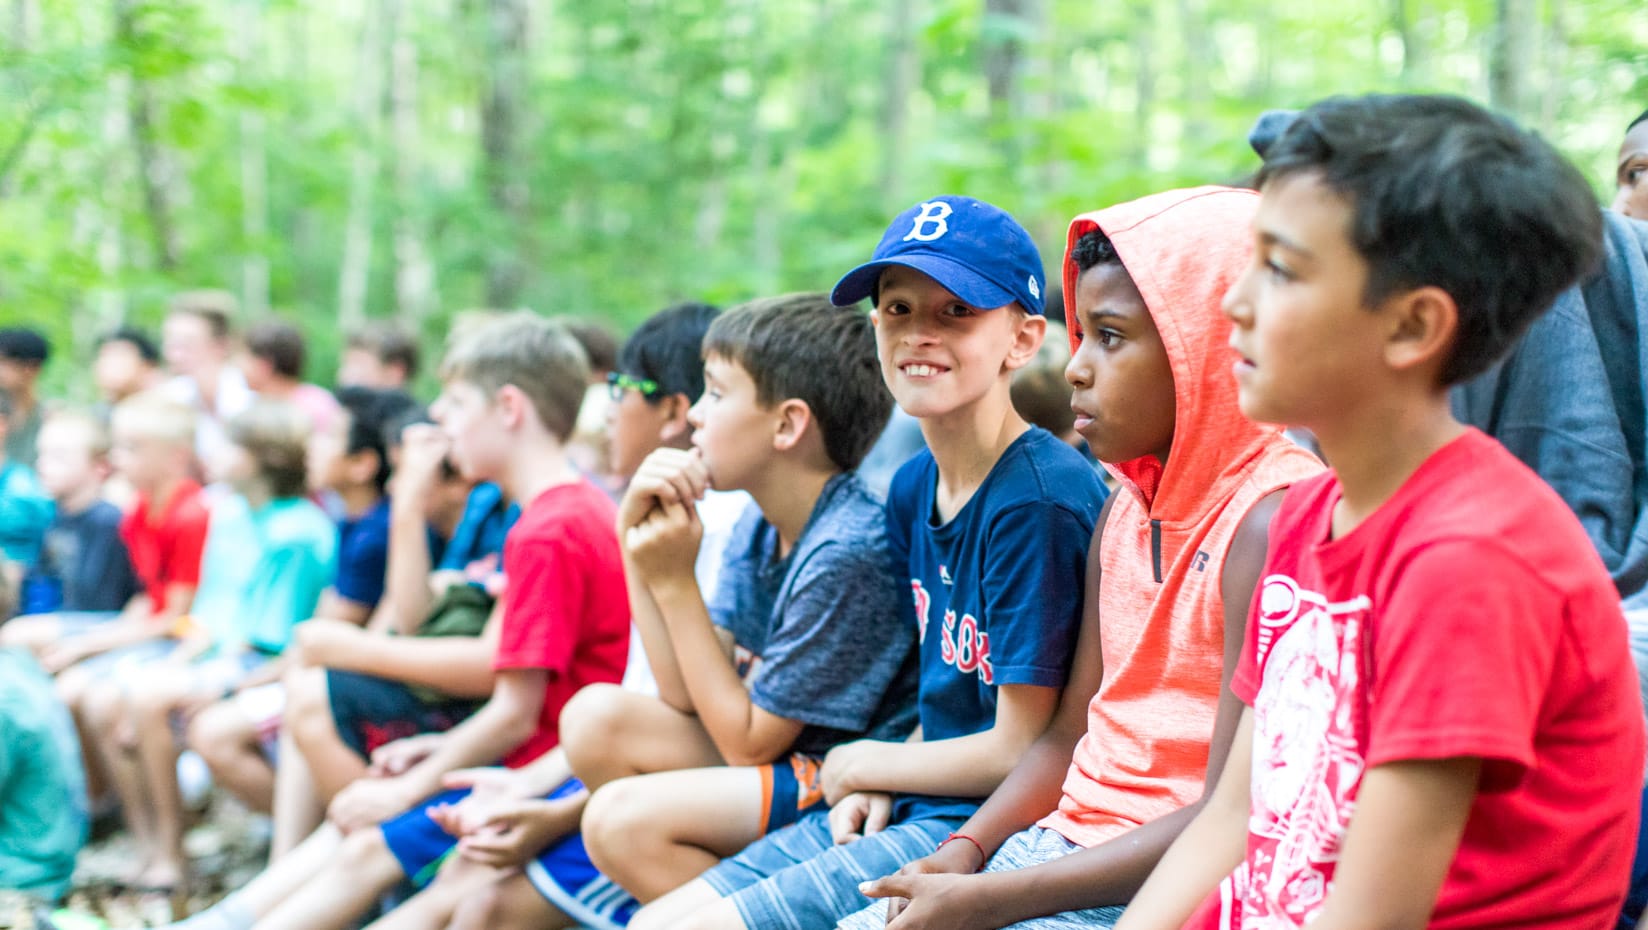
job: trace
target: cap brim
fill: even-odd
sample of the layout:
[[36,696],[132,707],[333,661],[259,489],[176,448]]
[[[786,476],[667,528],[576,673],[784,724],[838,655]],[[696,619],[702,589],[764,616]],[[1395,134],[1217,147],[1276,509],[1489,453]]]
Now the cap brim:
[[964,265],[943,256],[930,254],[908,254],[870,262],[853,269],[836,284],[831,296],[832,303],[838,306],[850,306],[870,296],[884,269],[894,266],[908,267],[926,274],[969,306],[986,310],[1004,306],[1019,300],[1016,294],[1003,288]]

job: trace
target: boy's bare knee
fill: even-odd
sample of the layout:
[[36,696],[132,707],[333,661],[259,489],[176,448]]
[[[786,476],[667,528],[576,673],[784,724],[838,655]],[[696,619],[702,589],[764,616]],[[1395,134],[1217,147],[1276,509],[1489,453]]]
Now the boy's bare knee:
[[356,829],[344,837],[339,853],[339,864],[354,880],[392,882],[400,873],[400,865],[387,845],[381,829],[374,827]]
[[186,741],[189,747],[210,762],[229,754],[239,744],[244,742],[247,728],[244,719],[232,705],[220,702],[209,706],[194,716],[187,726]]
[[636,779],[620,779],[595,790],[587,803],[580,825],[586,848],[595,864],[604,870],[614,870],[621,865],[635,845],[632,841],[639,831],[647,830],[649,815],[645,801],[648,796]]
[[601,683],[584,687],[566,703],[559,718],[559,736],[574,771],[603,770],[608,767],[612,747],[623,743],[622,734],[635,701],[652,699],[624,690],[620,685]]
[[701,879],[695,880],[641,909],[628,925],[629,930],[732,930],[745,927],[742,918],[732,900],[720,896],[709,884]]

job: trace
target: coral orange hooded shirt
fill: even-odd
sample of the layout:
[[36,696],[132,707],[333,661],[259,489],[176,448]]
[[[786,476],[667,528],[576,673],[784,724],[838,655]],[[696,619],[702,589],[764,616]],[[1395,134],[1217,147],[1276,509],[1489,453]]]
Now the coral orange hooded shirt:
[[1224,660],[1223,564],[1233,536],[1252,505],[1269,493],[1322,470],[1319,460],[1284,437],[1276,427],[1253,423],[1240,413],[1228,341],[1231,325],[1220,310],[1223,296],[1251,259],[1251,225],[1258,198],[1252,191],[1207,187],[1162,193],[1077,218],[1070,224],[1063,277],[1067,321],[1073,340],[1079,331],[1073,307],[1078,273],[1068,249],[1095,227],[1106,233],[1150,310],[1169,358],[1176,389],[1176,428],[1165,467],[1153,457],[1104,465],[1120,482],[1100,542],[1099,614],[1104,671],[1102,685],[1088,707],[1088,729],[1076,749],[1058,809],[1040,822],[1075,843],[1090,847],[1194,802],[1202,795]]

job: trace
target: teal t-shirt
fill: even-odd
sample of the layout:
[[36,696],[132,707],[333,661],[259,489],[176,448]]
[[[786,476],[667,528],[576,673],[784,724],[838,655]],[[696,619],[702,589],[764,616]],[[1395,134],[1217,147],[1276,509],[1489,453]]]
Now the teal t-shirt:
[[272,654],[285,649],[295,624],[311,617],[322,593],[335,579],[338,529],[319,507],[304,498],[278,498],[253,513],[242,497],[232,494],[214,506],[202,558],[201,579],[190,613],[193,619],[211,634],[215,654],[234,654],[248,647]]
[[0,459],[0,561],[13,561],[28,567],[33,565],[38,558],[44,534],[54,515],[55,506],[32,469],[18,462]]
[[0,887],[54,900],[67,890],[78,853],[86,839],[89,822],[79,747],[70,715],[55,695],[52,681],[26,652],[0,649]]

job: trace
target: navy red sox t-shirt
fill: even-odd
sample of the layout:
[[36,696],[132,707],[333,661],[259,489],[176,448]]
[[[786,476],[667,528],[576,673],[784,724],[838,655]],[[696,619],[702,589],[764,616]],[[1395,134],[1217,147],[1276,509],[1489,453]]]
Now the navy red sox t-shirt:
[[[1033,428],[1008,447],[974,495],[949,522],[939,523],[934,511],[938,472],[931,452],[923,450],[902,467],[893,480],[887,506],[888,536],[895,563],[904,566],[912,593],[920,656],[919,717],[925,742],[964,736],[989,730],[995,723],[997,689],[1004,684],[1063,688],[1081,619],[1087,552],[1106,491],[1081,454],[1043,429]],[[978,806],[978,799],[938,798],[905,795],[895,801],[895,821],[938,816],[966,817]]]

